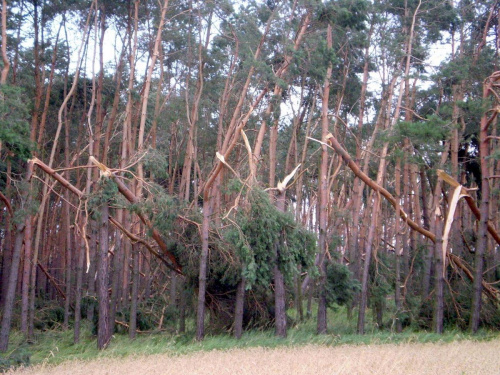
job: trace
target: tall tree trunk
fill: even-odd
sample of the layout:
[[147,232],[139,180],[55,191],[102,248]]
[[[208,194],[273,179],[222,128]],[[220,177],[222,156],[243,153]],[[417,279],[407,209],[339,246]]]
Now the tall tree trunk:
[[[354,271],[355,276],[359,276],[360,259],[361,259],[359,248],[359,221],[361,210],[362,197],[364,185],[362,181],[355,176],[353,183],[353,196],[354,206],[352,214],[352,227],[351,234],[348,240],[349,242],[348,253],[351,267]],[[363,71],[363,78],[360,95],[359,104],[358,131],[358,139],[361,139],[364,123],[364,114],[366,102],[366,94],[368,83],[370,63],[370,44],[375,22],[375,18],[373,15],[368,36],[367,44],[365,49]],[[356,141],[356,161],[359,163],[362,157],[362,150],[361,145]]]
[[401,247],[401,236],[399,212],[400,210],[401,178],[401,162],[399,158],[396,163],[395,172],[395,190],[396,206],[395,208],[397,213],[395,219],[395,225],[394,229],[396,238],[395,241],[395,260],[396,264],[395,269],[395,298],[396,312],[395,316],[396,322],[396,330],[399,334],[402,330],[401,314],[402,312],[401,289],[401,261],[403,249]]
[[178,282],[179,292],[179,327],[178,332],[182,334],[183,333],[185,333],[186,329],[186,293],[185,280],[184,276],[180,276],[178,279],[179,283]]
[[0,331],[0,352],[6,352],[8,348],[9,337],[11,328],[11,321],[13,314],[14,302],[16,290],[18,274],[24,235],[25,224],[23,223],[17,226],[11,264],[10,268],[8,285],[3,308],[3,313]]
[[[106,348],[111,338],[109,327],[109,299],[108,292],[109,276],[108,261],[109,239],[109,228],[108,230],[109,212],[107,199],[102,205],[100,212],[99,245],[99,251],[97,259],[97,285],[98,307],[98,331],[97,346],[99,350]],[[102,183],[109,183],[103,180]]]
[[131,296],[130,311],[129,334],[129,338],[133,340],[136,336],[137,326],[138,297],[139,279],[139,259],[140,253],[138,248],[139,244],[132,244],[132,287]]
[[[29,309],[29,337],[32,338],[34,333],[35,294],[36,279],[38,258],[42,231],[42,224],[48,197],[48,188],[49,176],[47,175],[43,189],[41,202],[39,212],[39,216],[37,225],[33,250],[33,258],[31,275],[30,279],[32,284],[30,288]],[[84,29],[81,43],[79,49],[76,64],[76,71],[71,88],[67,95],[66,95],[58,112],[58,124],[51,151],[49,160],[48,167],[52,168],[54,162],[56,150],[58,149],[58,142],[63,123],[63,114],[67,107],[67,103],[74,93],[76,89],[79,76],[82,59],[82,54],[83,48],[87,41],[88,37],[88,30],[94,2],[92,2]],[[88,152],[93,152],[90,148]]]
[[2,8],[1,13],[2,21],[2,32],[1,30],[2,38],[1,50],[2,56],[3,66],[0,78],[0,85],[6,84],[10,66],[10,62],[7,55],[7,15],[8,11],[7,6],[7,0],[2,0]]
[[[73,250],[72,241],[70,210],[70,202],[69,191],[65,189],[64,196],[63,211],[64,225],[64,235],[66,254],[66,260],[65,281],[66,285],[65,294],[66,294],[65,305],[64,321],[63,325],[64,329],[69,329],[69,321],[71,301],[71,290],[72,282],[71,284]],[[70,131],[68,119],[66,117],[65,126],[65,162],[66,168],[70,168]],[[68,181],[71,173],[68,170],[67,173]]]
[[[193,163],[196,163],[196,139],[197,125],[199,114],[199,106],[204,86],[204,79],[203,75],[205,62],[203,56],[203,50],[207,48],[210,40],[211,19],[212,15],[211,13],[208,21],[205,45],[202,44],[201,35],[201,29],[199,33],[200,40],[198,44],[198,73],[196,90],[193,103],[191,109],[189,109],[189,96],[188,89],[190,73],[186,79],[186,90],[185,94],[186,98],[186,112],[189,124],[189,128],[186,153],[181,180],[181,186],[180,188],[181,198],[187,201],[189,200],[190,192],[190,187],[192,179],[192,175]],[[191,45],[190,47],[190,55],[191,53]],[[202,26],[200,22],[200,29]]]
[[[172,270],[170,273],[170,282],[169,295],[170,293],[169,300],[169,305],[172,310],[176,311],[178,307],[178,300],[177,296],[178,290],[178,281],[179,277],[178,277],[176,272]],[[177,326],[178,316],[174,315],[172,318],[172,322],[174,326]]]
[[25,226],[24,253],[24,260],[22,280],[21,315],[21,331],[27,338],[28,332],[28,325],[29,303],[29,294],[31,261],[32,241],[32,228],[31,215],[26,220]]
[[33,3],[33,20],[34,42],[33,52],[34,54],[34,68],[35,97],[32,115],[30,139],[34,142],[36,139],[36,134],[38,127],[38,122],[39,112],[43,91],[43,87],[41,81],[41,68],[42,64],[40,60],[40,36],[39,27],[40,29],[39,20],[39,1],[35,0]]
[[[200,341],[204,338],[205,326],[204,328],[205,311],[206,285],[208,254],[209,246],[208,238],[210,222],[210,218],[213,212],[213,198],[216,193],[213,190],[216,179],[224,165],[220,160],[217,163],[212,169],[200,191],[203,196],[203,216],[201,232],[202,247],[200,257],[199,284],[198,290],[196,339]],[[267,92],[267,87],[262,90],[243,118],[240,117],[243,106],[255,68],[253,65],[249,70],[246,80],[241,92],[230,123],[227,130],[221,150],[221,155],[226,161],[235,146],[242,130],[252,114],[254,109],[260,102]],[[272,15],[267,22],[265,31],[262,36],[259,45],[254,54],[254,60],[258,60],[263,44],[271,25]]]
[[[317,321],[317,333],[322,334],[327,333],[327,312],[326,289],[326,263],[325,258],[328,251],[327,237],[328,221],[329,194],[328,187],[328,150],[326,144],[329,131],[328,107],[329,103],[330,81],[333,68],[331,62],[328,67],[324,82],[322,98],[322,109],[321,116],[322,132],[321,161],[319,173],[318,211],[319,237],[318,241],[319,249],[319,266],[320,276],[318,285],[319,289],[318,314]],[[332,39],[332,28],[329,23],[327,31],[327,46],[330,50],[333,44]]]
[[[11,322],[13,314],[14,302],[16,292],[17,280],[19,272],[19,268],[23,243],[25,226],[25,221],[24,221],[16,225],[16,232],[9,275],[8,284],[3,307],[3,313],[0,328],[0,352],[6,352],[8,348],[9,338],[11,327]],[[25,189],[21,197],[21,206],[24,208],[29,207],[31,199],[29,189]],[[33,165],[29,163],[25,178],[25,183],[29,185],[33,172]],[[30,220],[29,216],[26,220]]]
[[[121,234],[116,231],[115,236],[115,249],[113,257],[113,270],[111,279],[111,292],[110,305],[109,318],[110,326],[109,324],[110,336],[114,333],[116,314],[121,294],[121,287],[120,283],[122,274],[122,269],[124,262],[124,248],[126,241]],[[123,224],[123,209],[118,209],[117,216],[117,221]]]
[[[280,268],[279,255],[280,247],[285,245],[283,235],[280,233],[280,240],[275,244],[274,255],[275,260],[273,268],[275,305],[275,332],[276,336],[284,338],[287,336],[287,327],[286,304],[286,293],[283,274]],[[276,204],[278,210],[285,213],[286,186],[283,190],[278,193]]]
[[357,331],[360,335],[365,333],[365,315],[368,298],[368,293],[369,271],[372,253],[372,246],[375,234],[375,230],[377,225],[379,207],[380,205],[380,195],[373,191],[374,198],[373,203],[372,220],[368,232],[368,237],[365,244],[365,257],[363,269],[360,301],[358,318]]
[[[483,285],[482,284],[483,279],[484,257],[488,243],[487,233],[488,229],[490,192],[489,167],[490,160],[489,159],[490,152],[488,132],[490,126],[496,119],[498,112],[495,108],[482,115],[480,126],[479,140],[481,173],[481,191],[480,218],[478,228],[478,233],[475,256],[474,291],[472,305],[472,311],[470,323],[470,329],[474,334],[479,330],[482,302],[481,298]],[[485,100],[493,93],[497,99],[495,102],[498,106],[498,94],[494,90],[500,80],[500,70],[493,74],[484,82],[483,89],[483,97]]]
[[83,292],[83,273],[85,254],[85,250],[84,239],[81,237],[79,241],[74,241],[77,243],[75,247],[78,255],[76,269],[75,301],[74,333],[73,338],[74,345],[75,344],[79,343],[80,339],[81,317],[81,303]]
[[[122,137],[121,164],[122,168],[126,167],[127,160],[132,154],[133,142],[135,142],[135,138],[131,136],[133,120],[134,115],[133,110],[134,101],[133,96],[135,73],[136,57],[138,42],[139,1],[134,1],[133,24],[133,31],[128,32],[130,36],[129,43],[129,66],[130,72],[128,85],[126,111]],[[133,244],[131,247],[127,245],[125,248],[125,261],[123,269],[124,272],[123,279],[124,301],[128,301],[129,287],[129,277],[130,271],[128,259],[132,253],[132,289],[130,303],[129,337],[135,339],[136,331],[137,305],[138,261],[138,244]],[[128,28],[131,28],[132,21],[129,17]],[[142,173],[142,165],[138,170]],[[142,141],[139,142],[142,151]],[[146,77],[146,85],[147,83],[147,75]],[[147,117],[145,112],[144,117]]]
[[435,212],[435,226],[436,240],[434,246],[435,268],[434,266],[435,282],[435,295],[434,328],[435,332],[439,334],[443,333],[444,311],[444,277],[445,273],[443,253],[443,240],[442,236],[443,230],[443,222],[441,208],[437,205]]

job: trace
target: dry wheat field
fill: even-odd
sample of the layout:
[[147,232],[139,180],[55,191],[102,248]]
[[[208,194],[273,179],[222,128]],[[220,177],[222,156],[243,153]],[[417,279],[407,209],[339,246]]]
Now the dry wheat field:
[[40,374],[67,375],[116,374],[122,375],[135,374],[216,374],[221,375],[274,374],[346,374],[394,375],[431,374],[448,375],[463,374],[500,375],[500,340],[486,342],[464,341],[449,343],[349,346],[326,347],[322,346],[313,346],[271,349],[260,348],[236,349],[224,351],[198,352],[194,354],[178,356],[158,355],[95,360],[89,362],[77,361],[67,362],[53,367],[42,365],[13,371],[9,374]]

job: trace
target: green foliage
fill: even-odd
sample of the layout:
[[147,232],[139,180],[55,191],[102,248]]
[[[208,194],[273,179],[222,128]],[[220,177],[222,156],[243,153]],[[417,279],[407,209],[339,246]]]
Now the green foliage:
[[408,152],[404,150],[393,149],[390,156],[395,157],[409,156],[408,161],[419,164],[424,163],[434,160],[443,147],[443,143],[450,133],[451,127],[451,123],[434,114],[429,116],[423,121],[399,121],[390,132],[382,133],[381,139],[388,142],[392,145],[401,145],[405,139],[409,140],[415,151],[415,153],[408,154]]
[[43,330],[51,329],[59,327],[64,321],[64,309],[59,306],[51,306],[46,307],[42,309],[38,309],[37,312],[36,319],[34,323],[36,329]]
[[335,261],[332,261],[327,264],[326,273],[326,295],[327,303],[330,308],[336,309],[340,306],[347,305],[354,297],[355,293],[360,292],[360,282],[353,278],[352,272],[348,268],[348,267]]
[[294,52],[294,57],[292,61],[291,72],[295,74],[300,74],[308,77],[308,80],[318,83],[323,82],[328,67],[331,62],[334,66],[340,63],[340,60],[337,56],[334,49],[329,49],[323,35],[313,35],[304,42],[303,48]]
[[18,87],[7,85],[0,85],[0,140],[9,153],[9,158],[17,158],[24,161],[30,158],[33,147],[30,141],[29,126],[29,113],[28,109],[29,103],[25,101],[27,97],[22,89]]
[[363,30],[365,27],[364,22],[366,19],[366,11],[368,7],[367,1],[363,0],[348,1],[342,0],[340,1],[329,1],[324,4],[323,3],[318,7],[317,16],[319,21],[332,24],[332,25],[350,29]]
[[[14,332],[11,342],[12,348],[16,348],[16,353],[23,352],[31,356],[30,363],[35,365],[42,363],[53,365],[70,360],[92,360],[103,358],[159,354],[165,354],[174,356],[204,351],[259,347],[271,348],[282,347],[295,347],[309,345],[324,345],[333,347],[340,345],[376,345],[392,343],[408,343],[449,342],[474,339],[480,341],[493,340],[498,337],[498,333],[482,330],[476,335],[472,336],[466,333],[450,330],[441,335],[435,334],[429,331],[421,332],[406,330],[399,334],[395,334],[389,330],[375,331],[365,335],[355,334],[356,328],[352,321],[346,320],[346,310],[340,307],[337,311],[329,311],[329,320],[331,331],[335,334],[327,335],[316,335],[316,323],[314,319],[305,321],[289,328],[287,339],[277,338],[274,334],[274,329],[246,331],[240,341],[228,334],[206,336],[204,340],[200,342],[194,340],[194,331],[190,330],[186,334],[176,335],[164,333],[140,334],[133,340],[129,340],[127,335],[118,334],[114,335],[108,349],[104,351],[97,350],[94,337],[89,334],[86,322],[82,321],[83,327],[80,344],[73,344],[73,331],[51,331],[39,336],[29,348],[29,353],[22,343],[23,339],[20,333]],[[367,324],[371,328],[371,320]]]
[[97,183],[97,186],[92,193],[88,196],[88,207],[91,211],[92,215],[94,219],[98,220],[100,216],[99,208],[106,204],[110,204],[117,198],[118,194],[118,188],[115,182],[111,179],[107,177],[101,177]]
[[84,296],[81,300],[81,314],[82,318],[87,318],[87,313],[93,309],[95,313],[97,310],[98,304],[97,299],[93,296]]
[[242,271],[242,275],[246,280],[247,288],[251,288],[254,283],[268,284],[272,278],[273,257],[274,247],[279,238],[280,226],[278,222],[278,214],[276,209],[271,203],[267,194],[260,190],[249,190],[247,197],[248,201],[245,209],[238,211],[236,219],[236,225],[229,230],[226,235],[227,240],[235,246],[236,252],[241,261],[243,267]]
[[15,350],[7,356],[0,356],[0,372],[5,372],[9,370],[20,366],[27,367],[30,365],[30,361],[31,353],[24,348],[20,347]]
[[163,190],[155,190],[155,191],[145,204],[144,207],[144,211],[152,221],[154,227],[159,230],[161,234],[167,235],[172,228],[175,220],[177,219],[181,207],[181,203],[178,199],[167,194]]
[[403,121],[398,122],[395,128],[395,136],[399,139],[409,138],[414,145],[423,146],[432,143],[437,143],[445,139],[449,132],[449,123],[435,114],[427,118],[426,121],[411,122]]
[[165,154],[162,153],[155,149],[149,148],[146,152],[142,161],[145,172],[155,176],[158,179],[163,180],[168,178],[168,162]]
[[384,304],[386,298],[393,290],[394,281],[392,272],[390,272],[390,268],[389,262],[390,258],[382,253],[379,253],[377,258],[370,266],[370,280],[369,289],[370,301],[373,303],[379,303]]
[[[136,318],[137,329],[141,331],[150,331],[156,329],[154,318],[152,314],[148,313],[145,306],[142,303],[138,308]],[[130,320],[130,309],[126,309],[117,312],[117,320],[128,324]],[[128,330],[119,324],[115,324],[115,331],[119,333],[127,334]]]
[[268,193],[258,189],[252,189],[248,191],[244,205],[235,216],[235,225],[226,231],[226,240],[234,246],[236,253],[242,264],[242,275],[246,280],[246,285],[249,290],[255,284],[268,285],[272,278],[272,270],[276,261],[287,280],[291,280],[299,265],[306,269],[311,268],[316,245],[314,235],[302,228],[296,223],[291,215],[279,211],[270,201]]
[[14,86],[6,85],[0,85],[0,144],[2,145],[0,159],[0,189],[3,190],[6,184],[6,174],[7,166],[6,161],[10,160],[12,175],[18,175],[25,172],[26,161],[31,157],[32,151],[34,147],[30,140],[29,121],[29,102],[23,89]]

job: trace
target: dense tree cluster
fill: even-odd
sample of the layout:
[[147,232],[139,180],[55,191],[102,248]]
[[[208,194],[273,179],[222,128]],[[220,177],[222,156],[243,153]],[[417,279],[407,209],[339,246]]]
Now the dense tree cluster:
[[231,329],[238,338],[246,328],[274,326],[278,336],[286,337],[289,321],[287,310],[293,303],[301,320],[303,305],[317,303],[317,333],[328,333],[327,309],[345,305],[361,334],[365,331],[366,310],[371,307],[380,327],[388,326],[400,332],[407,325],[442,331],[447,324],[476,332],[481,325],[499,328],[500,238],[498,234],[500,178],[497,116],[500,103],[499,32],[500,3],[493,0],[356,0],[208,1],[178,0],[117,2],[106,0],[65,1],[2,0],[0,106],[0,210],[1,312],[0,351],[6,351],[11,328],[21,329],[27,339],[59,320],[63,329],[73,329],[75,342],[79,341],[82,318],[94,322],[99,349],[105,348],[116,330],[127,331],[132,339],[138,331],[163,330],[186,331],[186,318],[196,321],[196,338],[202,341],[207,328],[212,332]]

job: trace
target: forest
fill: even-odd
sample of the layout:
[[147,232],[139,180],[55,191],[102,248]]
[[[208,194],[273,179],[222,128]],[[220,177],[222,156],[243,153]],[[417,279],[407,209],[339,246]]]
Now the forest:
[[382,331],[427,330],[441,334],[448,328],[472,332],[500,329],[500,164],[498,114],[500,110],[500,4],[498,0],[206,0],[71,0],[2,0],[0,100],[0,352],[8,351],[11,332],[20,332],[28,343],[50,329],[71,331],[77,344],[84,330],[91,329],[99,349],[105,349],[117,333],[133,338],[144,332],[183,333],[189,330],[198,342],[208,335],[229,334],[239,338],[249,330],[268,329],[283,338],[296,321],[314,320],[318,334],[332,333],[327,314],[340,308],[363,335],[369,316]]

